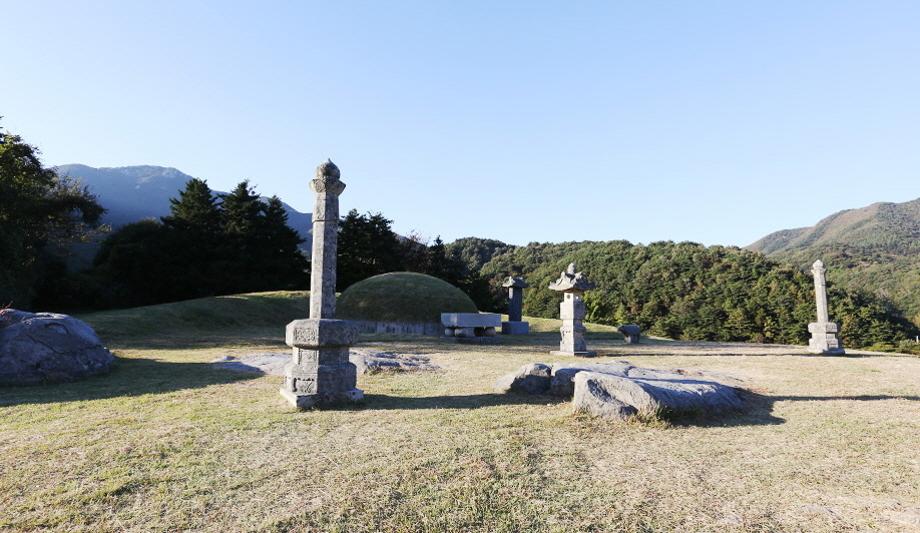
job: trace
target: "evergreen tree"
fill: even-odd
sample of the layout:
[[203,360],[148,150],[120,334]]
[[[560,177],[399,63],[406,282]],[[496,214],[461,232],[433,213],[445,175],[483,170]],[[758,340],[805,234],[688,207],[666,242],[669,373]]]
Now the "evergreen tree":
[[250,185],[248,180],[243,180],[228,194],[222,195],[223,230],[226,234],[243,237],[244,245],[247,237],[253,236],[259,223],[259,219],[263,209],[260,197]]
[[403,270],[407,271],[423,273],[428,272],[428,248],[426,240],[417,232],[412,232],[399,240],[399,253],[401,260]]
[[288,216],[280,199],[273,195],[263,206],[263,212],[258,229],[257,242],[259,258],[258,268],[260,272],[259,279],[262,285],[259,289],[290,289],[306,287],[309,283],[308,262],[305,256],[300,252],[299,246],[303,241],[299,234],[287,224]]
[[167,263],[173,261],[176,256],[181,257],[183,265],[182,274],[175,282],[175,291],[187,297],[203,296],[220,292],[227,284],[225,279],[228,263],[226,255],[229,251],[224,247],[221,223],[222,214],[217,199],[205,181],[198,179],[192,179],[187,182],[184,190],[180,191],[179,197],[170,199],[170,215],[162,218],[164,229],[170,235],[162,241],[164,246],[168,244],[171,249],[161,251],[169,256],[162,259]]
[[221,224],[221,211],[218,205],[218,200],[205,181],[197,178],[188,181],[184,190],[180,192],[179,198],[170,198],[170,215],[162,219],[166,227],[177,227],[181,226],[210,234],[216,234],[220,232]]
[[221,204],[223,237],[219,256],[225,259],[223,278],[225,282],[220,289],[221,293],[246,292],[258,290],[262,285],[259,275],[260,227],[263,205],[259,196],[249,184],[249,180],[243,180],[229,194],[223,195]]
[[381,213],[361,215],[356,210],[352,210],[340,221],[338,239],[338,266],[337,287],[340,291],[359,281],[375,275],[402,270],[402,261],[398,238],[391,228],[392,221],[387,219]]

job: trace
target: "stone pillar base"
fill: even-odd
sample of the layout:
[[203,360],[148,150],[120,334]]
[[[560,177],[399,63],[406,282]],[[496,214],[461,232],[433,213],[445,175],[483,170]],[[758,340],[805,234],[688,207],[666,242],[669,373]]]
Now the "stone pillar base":
[[282,388],[279,392],[291,405],[301,410],[331,406],[343,405],[351,403],[358,403],[362,401],[364,397],[363,391],[356,388],[342,392],[333,396],[307,395],[299,395],[296,393]]
[[501,331],[503,335],[525,335],[529,334],[529,323],[522,321],[502,321]]
[[828,355],[843,355],[845,352],[837,337],[838,327],[836,323],[830,322],[823,323],[819,322],[808,324],[808,329],[812,336],[809,342],[808,350],[810,353]]
[[292,361],[286,365],[284,383],[280,391],[283,397],[298,409],[332,406],[357,402],[363,399],[363,392],[356,388],[357,370],[354,364],[349,361],[349,347],[357,339],[357,328],[347,321],[331,319],[306,319],[292,322],[286,327],[286,343],[292,347]]

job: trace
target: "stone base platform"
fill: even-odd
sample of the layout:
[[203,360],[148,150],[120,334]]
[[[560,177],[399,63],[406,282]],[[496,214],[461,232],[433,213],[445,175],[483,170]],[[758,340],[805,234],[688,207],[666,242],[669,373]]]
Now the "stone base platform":
[[501,333],[505,335],[525,335],[529,334],[529,323],[524,321],[503,321],[501,325]]
[[844,355],[845,351],[837,338],[838,328],[837,324],[832,322],[817,322],[808,324],[808,329],[812,336],[809,340],[809,353],[825,355]]
[[279,393],[290,403],[298,409],[309,409],[315,407],[322,407],[361,402],[365,398],[362,390],[356,388],[349,390],[340,392],[334,395],[321,395],[317,394],[309,395],[301,395],[285,389],[281,388]]
[[292,347],[292,360],[284,367],[284,382],[280,391],[282,396],[298,409],[353,403],[363,399],[363,392],[356,388],[357,376],[356,366],[349,361],[349,346],[354,343],[358,335],[357,328],[348,321],[331,319],[306,319],[291,322],[286,329],[286,344]]

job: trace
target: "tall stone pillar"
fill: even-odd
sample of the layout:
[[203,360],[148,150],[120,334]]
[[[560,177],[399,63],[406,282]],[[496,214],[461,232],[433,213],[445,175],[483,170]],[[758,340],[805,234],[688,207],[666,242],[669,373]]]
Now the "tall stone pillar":
[[286,342],[293,350],[292,361],[285,366],[285,380],[280,392],[293,405],[300,409],[326,406],[363,400],[363,392],[356,388],[357,369],[349,360],[349,347],[357,340],[357,329],[349,322],[335,319],[337,240],[339,213],[339,197],[346,185],[340,181],[340,171],[330,160],[317,167],[315,177],[311,182],[311,188],[315,193],[315,203],[313,215],[313,235],[311,283],[309,318],[291,322],[286,328]]
[[529,323],[522,321],[523,293],[523,289],[529,286],[521,277],[513,276],[509,276],[505,281],[502,286],[508,289],[509,293],[509,320],[502,323],[502,333],[508,335],[529,334]]
[[808,324],[808,329],[812,336],[809,342],[809,352],[819,354],[840,355],[845,353],[841,344],[837,338],[838,328],[837,324],[829,321],[825,275],[826,269],[823,263],[819,258],[812,266],[812,271],[814,278],[815,293],[817,310],[817,322]]
[[560,278],[550,285],[549,289],[564,293],[563,300],[560,304],[560,317],[562,321],[560,347],[559,351],[551,351],[552,355],[569,355],[583,357],[594,357],[597,353],[588,350],[584,336],[586,329],[583,324],[586,312],[583,296],[584,292],[594,288],[595,284],[591,282],[581,273],[576,272],[576,266],[573,261],[561,274]]

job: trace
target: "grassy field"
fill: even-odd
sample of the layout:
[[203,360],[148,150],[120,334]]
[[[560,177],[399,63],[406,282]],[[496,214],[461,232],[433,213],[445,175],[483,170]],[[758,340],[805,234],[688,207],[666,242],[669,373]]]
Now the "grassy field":
[[283,349],[282,325],[307,309],[301,295],[277,293],[204,300],[86,316],[120,357],[113,373],[79,383],[0,390],[0,530],[415,531],[866,531],[916,531],[920,526],[920,358],[886,355],[829,358],[802,356],[796,347],[658,342],[629,348],[607,327],[589,334],[589,344],[606,356],[652,367],[700,368],[728,373],[745,381],[752,390],[750,412],[719,421],[616,425],[571,414],[569,403],[548,397],[494,396],[490,387],[497,377],[527,362],[565,360],[546,353],[557,343],[554,321],[534,321],[540,333],[494,346],[457,345],[434,339],[367,339],[365,344],[395,351],[429,354],[443,369],[435,373],[360,376],[367,403],[357,408],[308,412],[291,411],[278,394],[279,377],[233,373],[207,364],[217,356]]

